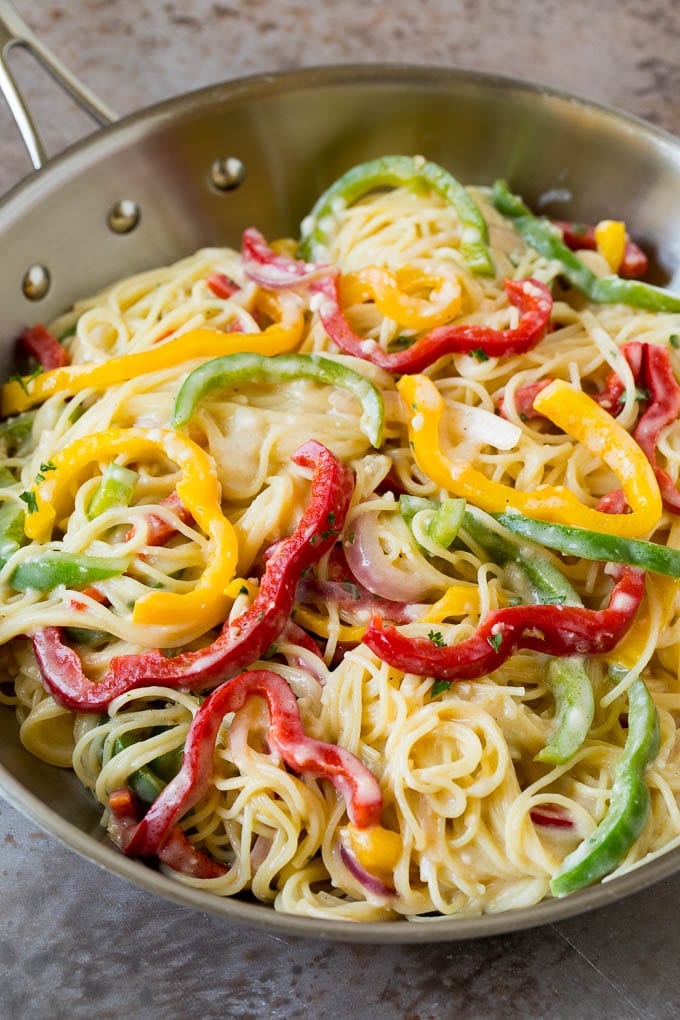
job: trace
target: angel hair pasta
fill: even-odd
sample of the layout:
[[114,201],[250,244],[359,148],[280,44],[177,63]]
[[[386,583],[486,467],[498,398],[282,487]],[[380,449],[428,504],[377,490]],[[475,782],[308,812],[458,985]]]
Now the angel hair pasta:
[[177,881],[223,896],[246,894],[287,913],[360,922],[509,910],[566,894],[636,866],[680,843],[680,613],[680,384],[680,299],[641,280],[647,261],[616,220],[589,226],[540,220],[500,181],[491,189],[464,188],[442,168],[419,157],[385,157],[351,169],[324,194],[303,223],[300,241],[267,241],[254,227],[245,231],[240,251],[208,248],[171,266],[125,279],[21,337],[27,364],[0,389],[2,464],[0,515],[3,701],[15,707],[25,748],[53,766],[72,769],[101,806],[103,824],[123,853],[154,861]]

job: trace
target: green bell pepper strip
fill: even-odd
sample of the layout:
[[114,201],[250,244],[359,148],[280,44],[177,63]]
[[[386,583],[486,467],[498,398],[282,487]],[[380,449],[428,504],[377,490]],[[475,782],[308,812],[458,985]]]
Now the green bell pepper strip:
[[87,513],[88,520],[92,520],[109,509],[116,507],[129,506],[139,476],[137,472],[114,462],[106,465],[102,473],[101,478],[89,505]]
[[[578,594],[559,570],[542,551],[519,541],[510,532],[498,526],[495,518],[468,504],[463,507],[461,525],[466,533],[486,550],[495,563],[504,567],[515,564],[524,572],[530,584],[529,599],[540,604],[563,604],[577,606],[582,604]],[[414,496],[400,496],[400,512],[409,525],[417,511],[428,509],[434,511],[426,532],[434,541],[438,541],[436,533],[446,537],[444,518],[452,511],[456,522],[460,513],[459,500],[446,500],[442,503]],[[450,545],[456,536],[457,530],[450,542],[438,542],[442,545]]]
[[396,155],[381,157],[355,166],[340,177],[319,198],[307,218],[303,220],[302,239],[299,248],[300,257],[307,260],[318,260],[329,241],[338,205],[345,208],[375,189],[387,187],[405,187],[416,192],[434,191],[454,208],[462,225],[461,249],[467,263],[478,275],[494,276],[494,267],[488,248],[488,231],[486,222],[479,208],[462,185],[447,171],[439,165],[421,158]]
[[62,585],[71,588],[86,587],[99,581],[122,575],[127,569],[129,564],[126,558],[100,557],[64,552],[48,551],[18,565],[10,576],[8,583],[17,591],[33,590],[43,592],[51,591]]
[[680,579],[680,550],[671,549],[659,544],[639,539],[622,538],[578,527],[550,523],[531,519],[518,512],[507,512],[497,516],[496,520],[511,531],[545,547],[554,549],[564,554],[577,556],[584,559],[620,563],[641,568],[648,571]]
[[[516,540],[512,534],[499,527],[491,516],[471,506],[449,508],[448,504],[463,502],[458,500],[446,500],[441,504],[419,497],[403,496],[399,499],[401,512],[409,525],[418,510],[433,509],[433,514],[426,530],[432,539],[437,526],[445,536],[441,520],[451,511],[456,522],[460,514],[462,526],[470,537],[485,549],[494,561],[505,568],[518,567],[521,587],[530,586],[529,596],[538,604],[565,604],[578,606],[583,603],[569,582],[546,556]],[[553,734],[549,744],[535,757],[538,761],[560,764],[568,760],[581,746],[587,735],[594,716],[595,705],[591,681],[586,671],[583,657],[575,655],[564,658],[552,658],[548,665],[546,679],[555,700],[555,721]],[[512,570],[508,570],[509,580],[515,581]]]
[[525,242],[548,259],[557,260],[562,264],[562,273],[570,283],[595,303],[621,303],[651,311],[668,312],[680,312],[680,298],[663,289],[638,280],[624,279],[614,274],[598,278],[571,250],[562,239],[561,232],[546,219],[534,216],[519,196],[512,194],[505,181],[496,181],[492,189],[492,201],[497,210],[512,221],[515,228]]
[[89,629],[69,626],[63,628],[65,637],[74,643],[89,646],[94,646],[102,644],[111,639],[112,635],[108,632],[96,629]]
[[5,502],[0,509],[0,566],[4,566],[9,558],[25,541],[24,527],[25,513],[24,509],[11,502]]
[[[128,784],[143,803],[152,804],[165,788],[166,782],[157,775],[153,769],[153,762],[149,765],[143,765],[128,776]],[[114,756],[136,743],[134,735],[130,732],[126,732],[115,740],[113,747]]]
[[4,439],[9,446],[13,449],[18,447],[29,437],[31,433],[36,412],[32,411],[11,417],[0,423],[0,440]]
[[382,441],[384,410],[382,397],[377,387],[365,377],[340,363],[316,354],[286,354],[265,356],[254,353],[238,353],[213,359],[200,366],[188,375],[180,389],[175,402],[171,423],[176,428],[183,428],[190,421],[200,400],[213,390],[237,386],[246,383],[276,384],[303,377],[321,384],[344,387],[359,400],[364,409],[359,426],[375,448],[380,448]]
[[593,720],[595,709],[595,704],[592,684],[582,657],[574,656],[567,658],[552,658],[548,665],[546,678],[555,702],[555,717],[554,732],[550,741],[535,757],[536,761],[553,764],[561,764],[569,760],[584,742]]
[[564,861],[551,880],[550,887],[554,896],[562,897],[598,881],[615,869],[642,833],[650,812],[650,795],[645,779],[645,771],[657,756],[660,745],[660,730],[658,712],[644,682],[637,678],[629,689],[628,732],[625,744],[615,769],[608,810],[599,825]]

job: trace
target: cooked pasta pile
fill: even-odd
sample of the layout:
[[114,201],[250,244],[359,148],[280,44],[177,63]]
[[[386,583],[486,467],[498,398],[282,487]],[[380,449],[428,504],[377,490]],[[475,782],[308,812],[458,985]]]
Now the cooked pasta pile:
[[[467,206],[430,180],[431,186],[370,187],[315,213],[303,226],[303,260],[290,240],[268,246],[252,231],[243,252],[209,248],[170,266],[131,277],[80,303],[48,328],[66,350],[66,364],[48,363],[3,387],[2,570],[2,702],[15,707],[23,746],[50,765],[72,769],[102,807],[102,821],[124,851],[155,861],[176,880],[224,897],[244,893],[291,914],[359,921],[432,918],[520,908],[620,873],[670,849],[680,842],[680,619],[673,562],[640,575],[637,562],[554,549],[546,538],[512,529],[512,517],[580,528],[652,543],[665,554],[680,546],[680,517],[659,499],[660,471],[672,488],[680,478],[680,422],[665,423],[644,472],[623,443],[659,395],[637,362],[653,346],[679,374],[680,312],[591,299],[572,283],[560,259],[538,249],[486,188],[464,192],[489,229],[476,236]],[[345,507],[324,502],[325,524],[299,554],[305,563],[271,598],[293,601],[264,652],[253,636],[278,608],[264,602],[292,546],[331,471],[351,481]],[[180,799],[155,845],[151,826],[195,752],[183,753],[191,725],[208,718],[214,690],[225,700],[213,736],[200,736],[204,765],[198,800]],[[445,350],[415,372],[406,365],[424,335],[473,325],[466,348]],[[610,279],[616,268],[616,224],[604,224],[595,247],[576,256],[594,280]],[[292,693],[304,739],[296,743],[273,718],[274,703]],[[530,324],[537,334],[528,349],[499,355],[485,339],[526,335]],[[200,653],[221,639],[228,662],[207,675]],[[429,666],[410,668],[390,656],[397,636]],[[536,617],[507,638],[506,615],[528,605]],[[481,666],[462,670],[445,657],[460,645],[467,663],[474,640]],[[229,649],[247,630],[245,654],[232,669]],[[231,699],[246,669],[254,686],[238,703]],[[338,321],[360,341],[359,348],[338,344]],[[533,502],[494,504],[507,491],[532,495]],[[477,265],[468,244],[479,239],[491,262]],[[187,343],[180,357],[162,356],[179,337]],[[618,389],[611,407],[599,398],[617,378]],[[113,661],[128,681],[108,687]],[[569,615],[588,621],[576,642]],[[100,375],[78,377],[79,366],[99,367]],[[403,357],[394,371],[379,354]],[[198,679],[181,681],[185,662]],[[607,609],[619,613],[614,637]],[[350,752],[338,765],[333,748]]]

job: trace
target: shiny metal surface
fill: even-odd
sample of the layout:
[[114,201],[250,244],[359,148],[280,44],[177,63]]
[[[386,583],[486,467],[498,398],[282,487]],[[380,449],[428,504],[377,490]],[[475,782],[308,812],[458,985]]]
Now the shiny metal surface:
[[39,169],[47,161],[48,156],[36,123],[11,70],[7,59],[12,49],[19,47],[29,51],[61,88],[90,116],[101,126],[111,123],[116,119],[116,115],[66,67],[30,28],[17,12],[10,0],[0,0],[0,88],[9,106],[35,169]]
[[[510,80],[459,71],[375,65],[316,69],[236,81],[171,101],[120,122],[69,151],[21,184],[0,204],[0,235],[5,255],[5,272],[0,275],[0,339],[5,345],[4,372],[9,372],[12,339],[26,323],[47,319],[112,280],[179,257],[205,244],[238,244],[241,229],[254,223],[269,235],[293,234],[318,192],[350,164],[387,152],[424,153],[465,181],[488,184],[501,175],[535,207],[577,219],[596,220],[612,209],[655,256],[657,279],[680,283],[680,142],[650,126],[564,94]],[[394,942],[443,941],[504,932],[564,918],[610,902],[680,870],[680,853],[674,852],[620,879],[567,898],[512,913],[432,922],[357,925],[283,916],[262,905],[214,897],[182,886],[119,854],[107,841],[99,823],[99,811],[74,777],[36,761],[20,747],[13,714],[4,710],[0,714],[0,789],[13,804],[78,852],[148,890],[200,909],[273,930],[339,940]],[[131,233],[113,234],[106,217],[120,197],[123,178],[126,198],[140,208],[139,225]],[[244,164],[243,182],[235,190],[219,191],[212,181],[212,167],[228,155]],[[51,287],[43,301],[28,301],[21,288],[25,272],[38,263],[51,273]]]

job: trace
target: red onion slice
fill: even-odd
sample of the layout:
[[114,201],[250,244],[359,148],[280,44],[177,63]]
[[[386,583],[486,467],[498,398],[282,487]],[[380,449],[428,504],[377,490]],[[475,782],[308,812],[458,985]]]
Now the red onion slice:
[[385,553],[380,542],[377,524],[378,511],[368,511],[357,516],[352,522],[350,536],[345,538],[343,547],[348,564],[354,576],[371,593],[396,602],[423,602],[433,590],[444,590],[447,585],[446,579],[423,560],[417,572],[403,570]]
[[543,804],[530,809],[530,815],[531,819],[534,824],[545,827],[562,828],[560,829],[574,828],[574,822],[568,814],[566,810],[557,805],[547,804]]
[[394,889],[389,886],[379,878],[366,870],[361,866],[353,855],[341,844],[340,849],[340,853],[343,863],[352,875],[366,890],[374,895],[382,898],[391,897],[395,895]]
[[277,254],[270,248],[262,234],[254,228],[247,228],[243,233],[242,244],[243,267],[246,275],[257,284],[269,290],[286,289],[309,284],[321,275],[327,274],[330,270],[330,266],[314,263],[308,263]]

